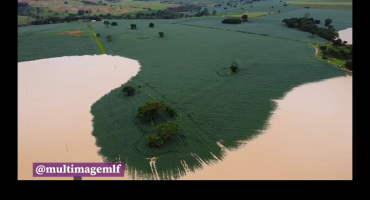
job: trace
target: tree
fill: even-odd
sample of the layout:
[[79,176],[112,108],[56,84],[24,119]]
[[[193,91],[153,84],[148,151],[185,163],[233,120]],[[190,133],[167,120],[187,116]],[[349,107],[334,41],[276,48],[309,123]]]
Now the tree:
[[131,24],[130,27],[131,25],[131,29],[136,29],[137,28],[136,24]]
[[110,23],[109,21],[105,21],[103,22],[105,26],[106,24],[106,27],[108,27]]
[[308,17],[309,19],[311,15],[310,14],[310,13],[305,13],[304,16],[304,18],[308,19]]
[[83,15],[84,14],[84,10],[78,10],[78,15]]
[[159,32],[159,36],[162,37],[164,37],[164,32]]
[[215,10],[213,10],[213,15],[216,15],[217,11]]
[[106,35],[106,39],[107,41],[111,41],[112,40],[112,36],[111,35],[108,35],[107,37]]
[[327,48],[328,47],[324,45],[319,47],[321,49],[319,50],[325,51]]
[[100,37],[100,33],[96,33],[96,37]]
[[148,145],[151,147],[161,147],[165,144],[164,143],[162,139],[159,135],[153,134],[154,135],[150,135],[147,140],[148,140]]
[[130,96],[135,93],[136,90],[132,87],[130,86],[127,86],[123,87],[122,91],[127,93],[127,96]]
[[352,60],[347,60],[345,64],[346,68],[352,71]]
[[320,20],[314,20],[315,25],[316,24],[320,24]]
[[154,27],[154,23],[150,23],[149,26],[149,27],[153,28]]
[[169,106],[165,105],[163,102],[151,101],[144,104],[144,105],[139,107],[138,110],[136,117],[136,118],[140,119],[145,118],[149,120],[153,123],[156,124],[155,122],[155,118],[157,114],[161,111],[167,111]]
[[331,25],[329,25],[328,28],[329,30],[333,30],[331,29],[335,28]]
[[278,13],[281,13],[280,9],[279,11],[278,9]]
[[68,4],[68,2],[64,2],[64,4]]
[[117,26],[118,25],[117,22],[113,22],[112,21],[111,26]]
[[332,19],[327,19],[324,21],[325,25],[325,26],[329,26],[332,22]]
[[175,136],[179,134],[179,124],[177,123],[167,123],[159,125],[158,130],[158,137],[159,135],[161,139],[165,141],[169,139],[171,135],[172,136]]
[[203,12],[202,10],[202,15],[207,16],[209,15],[209,12],[207,8],[204,8]]
[[273,9],[275,7],[272,6],[271,8]]
[[248,15],[242,15],[242,17],[241,17],[243,21],[244,22],[248,22]]
[[235,73],[237,72],[238,68],[238,64],[236,62],[232,62],[232,65],[230,67],[232,72]]

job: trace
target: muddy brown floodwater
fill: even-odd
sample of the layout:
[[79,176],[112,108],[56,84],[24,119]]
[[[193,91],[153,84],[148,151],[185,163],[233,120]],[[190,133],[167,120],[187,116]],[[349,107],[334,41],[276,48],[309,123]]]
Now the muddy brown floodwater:
[[340,37],[342,41],[347,41],[348,44],[352,44],[353,43],[352,39],[353,41],[352,30],[353,32],[352,28],[348,28],[344,30],[338,31],[339,37]]
[[236,151],[229,152],[223,161],[218,164],[206,167],[202,170],[186,176],[182,180],[200,180],[204,179],[211,180],[306,180],[352,180],[352,76],[347,76],[326,80],[297,87],[287,94],[282,100],[278,100],[278,107],[269,120],[270,125],[265,132]]
[[[331,79],[298,87],[288,93],[284,99],[278,101],[279,106],[271,118],[269,128],[262,134],[237,151],[229,152],[223,161],[211,166],[206,166],[203,170],[190,174],[180,179],[208,180],[217,179],[317,179],[352,179],[352,76]],[[98,149],[95,145],[95,138],[91,135],[92,127],[90,108],[92,104],[105,94],[120,86],[138,73],[140,69],[140,65],[137,61],[121,57],[105,55],[101,56],[78,56],[47,59],[18,63],[18,180],[35,180],[58,179],[72,180],[72,178],[32,178],[32,162],[103,162],[102,158],[97,154]],[[108,179],[115,179],[128,180],[130,177]],[[83,180],[95,179],[83,177]],[[94,178],[101,180],[107,178]]]
[[31,179],[61,179],[72,180],[72,178],[46,178],[32,177],[32,162],[103,162],[101,157],[96,152],[100,149],[95,146],[95,139],[92,135],[92,116],[90,113],[90,109],[93,104],[104,95],[108,93],[112,90],[120,86],[138,73],[140,69],[140,65],[137,61],[117,56],[99,55],[93,56],[77,56],[46,59],[18,63],[18,180]]

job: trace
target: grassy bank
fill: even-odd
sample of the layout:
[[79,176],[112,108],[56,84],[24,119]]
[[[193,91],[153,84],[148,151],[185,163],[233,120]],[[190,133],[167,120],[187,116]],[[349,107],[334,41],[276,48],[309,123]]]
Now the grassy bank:
[[106,54],[106,52],[98,37],[96,32],[95,31],[92,27],[90,23],[86,23],[88,27],[95,42],[101,54]]

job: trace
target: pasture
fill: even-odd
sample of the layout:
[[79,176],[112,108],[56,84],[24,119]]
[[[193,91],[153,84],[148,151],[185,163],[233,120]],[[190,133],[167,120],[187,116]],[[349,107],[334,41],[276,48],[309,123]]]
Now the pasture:
[[[201,168],[202,163],[216,163],[224,157],[223,148],[234,149],[256,137],[268,126],[267,121],[276,107],[274,100],[282,98],[286,93],[296,86],[346,74],[341,70],[323,63],[314,56],[315,49],[306,43],[325,43],[323,39],[309,37],[309,33],[293,30],[282,25],[282,19],[303,16],[305,12],[310,12],[313,18],[333,18],[333,25],[336,21],[350,26],[349,14],[342,17],[337,11],[330,13],[302,9],[251,19],[251,23],[235,25],[223,24],[221,17],[207,17],[170,20],[107,20],[117,22],[118,26],[106,26],[102,23],[89,23],[94,31],[100,34],[99,40],[108,55],[117,55],[137,60],[141,65],[141,71],[127,83],[118,88],[114,88],[90,106],[93,117],[93,136],[97,139],[96,145],[101,148],[100,155],[110,162],[122,161],[130,168],[125,173],[135,178],[155,179],[153,172],[154,168],[149,164],[150,160],[155,161],[156,170],[160,179],[176,179],[188,172]],[[18,62],[62,56],[101,54],[89,28],[86,23],[63,23],[61,24],[30,26],[18,28]],[[180,122],[180,136],[174,138],[161,149],[150,149],[145,138],[157,130],[145,121],[135,119],[137,108],[146,102],[156,100],[176,108],[179,116],[174,119],[164,114],[160,115],[159,122]],[[128,98],[121,90],[125,85],[134,87],[137,92]],[[230,66],[233,61],[239,62],[239,71],[235,74],[229,74]],[[130,24],[136,24],[138,29],[130,30]],[[157,32],[164,32],[164,37],[160,38]],[[105,40],[108,35],[112,35],[112,41]],[[156,25],[152,28],[148,27],[150,22]]]

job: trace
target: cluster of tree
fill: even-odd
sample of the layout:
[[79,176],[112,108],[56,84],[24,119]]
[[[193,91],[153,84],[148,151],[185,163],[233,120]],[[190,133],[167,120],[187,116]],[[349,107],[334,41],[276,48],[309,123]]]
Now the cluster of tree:
[[304,7],[305,9],[309,9],[311,7]]
[[323,54],[323,59],[328,59],[326,58],[330,57],[336,58],[342,60],[346,60],[346,65],[345,67],[350,70],[352,70],[352,60],[353,50],[352,45],[348,45],[346,41],[343,41],[339,38],[335,39],[333,39],[331,43],[324,45],[320,45],[320,47],[319,47]]
[[22,2],[18,2],[18,15],[27,16],[28,11],[32,8],[31,7],[28,3]]
[[209,14],[208,10],[209,9],[205,8],[202,10],[198,10],[198,11],[195,15],[195,17],[208,16]]
[[225,18],[227,19],[223,19],[222,22],[224,24],[238,24],[242,23],[242,19],[238,18]]
[[151,101],[144,104],[144,105],[139,107],[138,110],[136,117],[138,119],[147,119],[152,125],[156,125],[156,121],[155,120],[157,116],[160,112],[167,112],[171,116],[173,117],[177,115],[176,111],[173,107],[165,105],[163,102]]
[[130,96],[134,94],[136,90],[132,87],[130,86],[126,86],[124,87],[123,87],[122,91],[128,94],[126,95],[129,96]]
[[94,2],[92,1],[79,1],[82,3],[88,5],[108,5],[105,3],[103,3],[103,1]]
[[99,17],[95,16],[69,16],[61,18],[59,17],[50,17],[43,19],[38,19],[34,21],[31,22],[31,25],[37,25],[48,24],[59,23],[68,22],[72,22],[80,20],[92,20],[101,21],[101,19]]
[[150,135],[147,139],[148,143],[149,146],[153,148],[154,147],[163,147],[165,143],[166,142],[167,142],[170,140],[171,136],[175,136],[179,135],[180,131],[179,130],[179,124],[177,123],[166,123],[158,126],[157,133],[155,134]]
[[103,24],[106,25],[107,28],[110,24],[112,26],[116,26],[119,24],[117,22],[113,22],[111,23],[108,21],[104,21]]
[[334,27],[330,25],[333,21],[330,19],[326,19],[325,22],[325,26],[328,26],[328,28],[323,28],[316,25],[320,23],[320,20],[315,20],[312,18],[308,18],[310,14],[306,13],[304,18],[296,18],[284,19],[282,22],[286,24],[289,28],[294,28],[298,29],[302,31],[308,32],[312,34],[312,36],[317,35],[329,41],[333,40],[334,38],[338,37],[338,33],[336,33]]

